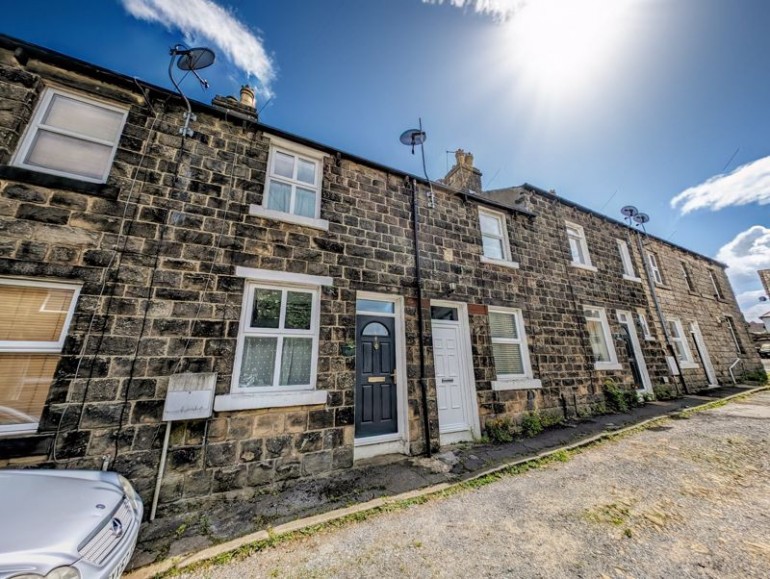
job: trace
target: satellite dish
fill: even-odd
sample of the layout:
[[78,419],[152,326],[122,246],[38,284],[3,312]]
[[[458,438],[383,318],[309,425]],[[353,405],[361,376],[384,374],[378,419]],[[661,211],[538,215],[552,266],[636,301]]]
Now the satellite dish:
[[215,60],[215,53],[210,49],[202,47],[177,51],[181,55],[177,61],[177,65],[179,69],[187,71],[194,71],[203,69],[212,65]]
[[425,142],[426,138],[426,133],[419,129],[410,129],[401,134],[400,139],[401,143],[405,145],[413,147],[417,145],[421,145]]
[[628,218],[632,218],[636,216],[639,212],[637,208],[633,206],[627,205],[628,206],[624,206],[621,210],[622,215],[623,215]]
[[637,213],[637,214],[633,216],[633,220],[638,223],[643,225],[644,224],[650,221],[650,218],[648,214],[644,213]]

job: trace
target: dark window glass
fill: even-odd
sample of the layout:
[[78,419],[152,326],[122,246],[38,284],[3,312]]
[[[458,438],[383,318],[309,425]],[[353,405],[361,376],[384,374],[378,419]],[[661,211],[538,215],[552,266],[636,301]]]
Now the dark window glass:
[[458,315],[457,308],[452,307],[438,306],[431,306],[431,319],[435,320],[458,321]]
[[286,329],[310,329],[311,325],[312,301],[312,294],[303,292],[287,291],[286,317],[284,327]]
[[273,290],[257,288],[254,293],[254,302],[251,320],[251,327],[258,328],[278,328],[280,320],[281,298],[282,290]]

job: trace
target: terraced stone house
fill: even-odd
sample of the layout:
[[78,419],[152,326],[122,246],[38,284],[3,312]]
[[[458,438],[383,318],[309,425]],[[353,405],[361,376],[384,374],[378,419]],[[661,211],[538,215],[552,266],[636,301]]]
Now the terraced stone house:
[[170,384],[203,381],[216,385],[211,418],[173,421],[158,514],[201,507],[225,494],[351,467],[355,461],[383,453],[419,454],[482,436],[487,419],[536,412],[553,420],[586,416],[601,409],[605,381],[651,395],[656,384],[691,392],[729,382],[732,374],[760,367],[722,264],[530,185],[484,192],[471,154],[457,151],[457,163],[441,182],[432,182],[259,123],[248,89],[241,100],[217,97],[211,105],[191,103],[196,117],[182,134],[186,108],[178,94],[9,37],[0,39],[0,465],[63,468],[112,468],[130,477],[148,503],[158,474],[165,427],[163,412]]

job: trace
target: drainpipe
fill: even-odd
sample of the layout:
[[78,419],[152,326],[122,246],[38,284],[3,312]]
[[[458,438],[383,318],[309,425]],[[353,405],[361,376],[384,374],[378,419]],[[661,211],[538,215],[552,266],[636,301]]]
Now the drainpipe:
[[417,190],[416,182],[411,178],[411,196],[413,223],[413,239],[415,263],[416,290],[418,306],[417,310],[418,320],[419,353],[420,375],[420,384],[422,399],[422,406],[424,418],[424,431],[427,457],[431,457],[430,427],[428,405],[428,392],[426,375],[425,371],[424,334],[424,325],[422,301],[422,280],[419,254],[418,235],[419,222]]
[[679,359],[673,346],[667,326],[665,318],[663,314],[656,294],[655,285],[649,265],[646,256],[641,236],[637,231],[637,239],[643,267],[645,271],[649,288],[653,299],[653,303],[663,330],[665,339],[669,354],[673,358],[679,375],[679,379],[681,383],[684,393],[688,394],[690,393],[687,387],[681,367],[679,363]]

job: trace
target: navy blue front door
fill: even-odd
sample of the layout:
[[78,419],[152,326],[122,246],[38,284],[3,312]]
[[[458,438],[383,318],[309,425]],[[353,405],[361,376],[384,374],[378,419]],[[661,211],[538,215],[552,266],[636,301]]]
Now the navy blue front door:
[[358,438],[394,433],[398,432],[397,409],[397,397],[395,379],[395,342],[394,321],[393,317],[383,317],[371,315],[358,315],[356,323],[356,379],[355,434]]

